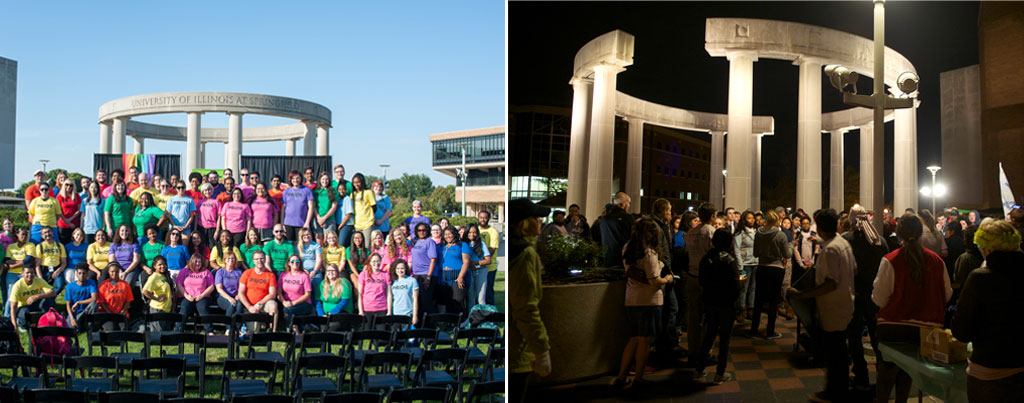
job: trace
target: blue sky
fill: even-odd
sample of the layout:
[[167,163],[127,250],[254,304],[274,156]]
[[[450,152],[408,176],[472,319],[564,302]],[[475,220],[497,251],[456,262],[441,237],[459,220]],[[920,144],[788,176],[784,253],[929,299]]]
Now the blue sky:
[[[84,173],[91,171],[92,155],[99,150],[98,107],[109,100],[139,94],[184,91],[222,91],[261,93],[297,98],[322,104],[333,111],[330,150],[335,162],[345,163],[348,177],[357,171],[380,176],[379,163],[390,163],[389,178],[405,173],[427,173],[436,184],[455,184],[453,179],[432,170],[428,136],[435,133],[503,125],[505,120],[504,1],[449,2],[10,2],[0,14],[0,56],[18,61],[18,78],[16,183],[27,181],[42,159],[51,159],[48,169],[57,166]],[[284,155],[285,142],[247,143],[242,151],[250,155]],[[147,140],[145,153],[185,154],[185,143]],[[141,122],[186,126],[185,114],[141,116]],[[264,126],[294,123],[287,119],[247,114],[244,126]],[[207,145],[207,167],[223,165],[223,145]],[[227,127],[227,115],[211,113],[202,116],[203,127]],[[127,152],[133,152],[131,138],[126,141]]]

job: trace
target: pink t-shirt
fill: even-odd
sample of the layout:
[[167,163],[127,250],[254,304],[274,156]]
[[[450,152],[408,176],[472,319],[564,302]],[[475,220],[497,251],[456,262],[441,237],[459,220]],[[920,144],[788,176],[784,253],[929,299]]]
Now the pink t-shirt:
[[280,208],[272,201],[268,201],[262,198],[255,198],[251,204],[253,224],[254,227],[260,229],[272,229],[274,222],[274,215]]
[[216,228],[219,214],[222,206],[220,202],[214,199],[204,199],[197,202],[196,203],[198,214],[200,227],[209,229]]
[[255,193],[254,187],[242,184],[235,186],[239,188],[243,191],[243,200],[248,201],[252,201]]
[[363,307],[364,311],[387,311],[387,291],[391,283],[391,279],[389,274],[383,271],[379,271],[372,275],[370,269],[366,269],[359,274],[358,281],[362,290],[360,297],[363,298]]
[[236,233],[246,232],[247,227],[247,221],[251,219],[253,215],[251,208],[244,203],[231,201],[223,205],[220,214],[225,217],[226,224],[226,228],[229,232]]
[[214,285],[215,277],[213,273],[205,269],[198,272],[193,272],[190,268],[181,270],[176,279],[176,283],[179,289],[185,294],[192,296],[197,296],[203,293],[209,287]]
[[[306,293],[311,292],[311,284],[309,276],[304,272],[289,272],[282,273],[278,280],[278,285],[281,289],[282,293],[282,298],[287,301],[294,301],[300,298]],[[307,299],[306,303],[311,302]]]

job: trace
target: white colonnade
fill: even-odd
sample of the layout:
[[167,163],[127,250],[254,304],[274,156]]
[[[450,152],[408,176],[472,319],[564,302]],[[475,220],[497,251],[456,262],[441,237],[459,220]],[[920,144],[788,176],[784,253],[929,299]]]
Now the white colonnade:
[[752,161],[744,156],[752,155],[751,144],[753,139],[752,134],[753,65],[757,58],[756,53],[743,51],[729,52],[726,56],[729,62],[728,133],[726,145],[731,155],[742,156],[738,158],[729,158],[725,161],[728,174],[725,178],[725,204],[741,210],[751,207],[751,193]]

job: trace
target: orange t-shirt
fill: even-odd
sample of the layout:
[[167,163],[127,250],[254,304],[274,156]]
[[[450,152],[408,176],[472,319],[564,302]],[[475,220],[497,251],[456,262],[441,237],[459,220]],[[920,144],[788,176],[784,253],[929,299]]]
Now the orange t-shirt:
[[125,306],[134,299],[130,286],[125,280],[119,280],[115,286],[109,279],[102,282],[98,288],[98,304],[103,312],[116,313],[121,313]]
[[239,280],[239,284],[244,284],[246,287],[246,298],[251,304],[255,304],[264,298],[269,292],[269,287],[276,287],[276,277],[271,270],[264,270],[262,274],[257,274],[255,269],[249,269],[244,272]]

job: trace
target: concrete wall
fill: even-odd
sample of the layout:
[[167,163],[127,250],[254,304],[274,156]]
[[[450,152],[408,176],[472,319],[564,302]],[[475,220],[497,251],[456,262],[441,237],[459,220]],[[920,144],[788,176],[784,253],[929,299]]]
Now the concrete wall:
[[981,90],[982,175],[984,186],[984,203],[986,207],[995,208],[1001,206],[998,179],[998,163],[1002,163],[1011,187],[1019,200],[1024,189],[1024,137],[1024,82],[1020,79],[1024,61],[1024,3],[1010,2],[983,2],[980,7],[979,24],[979,55]]
[[979,64],[963,68],[940,73],[941,103],[942,169],[939,173],[940,181],[949,187],[950,193],[943,205],[952,205],[964,208],[981,208],[984,202],[981,179],[985,173],[982,169],[982,155]]
[[0,57],[0,189],[14,188],[15,150],[16,127],[15,123],[16,115],[17,63],[16,61]]

